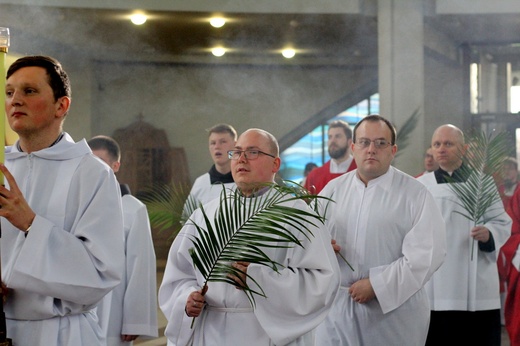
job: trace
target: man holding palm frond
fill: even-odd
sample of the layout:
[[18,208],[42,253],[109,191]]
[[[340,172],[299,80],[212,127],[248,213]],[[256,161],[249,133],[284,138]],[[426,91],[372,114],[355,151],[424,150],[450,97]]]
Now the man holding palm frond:
[[[505,212],[493,179],[485,170],[494,165],[485,159],[480,171],[476,169],[475,161],[494,151],[484,145],[487,141],[477,141],[468,149],[463,132],[455,126],[448,124],[436,129],[431,140],[435,160],[439,163],[439,169],[418,178],[432,193],[442,213],[446,229],[448,247],[445,262],[432,277],[427,285],[431,306],[431,321],[426,345],[466,344],[470,345],[500,345],[501,335],[499,283],[496,263],[498,252],[509,236],[511,229],[511,219]],[[476,220],[470,219],[468,209],[481,207],[481,200],[489,201],[489,205]],[[478,187],[472,187],[476,177],[481,177]],[[467,161],[463,162],[464,156]]]
[[[298,195],[279,193],[273,184],[281,163],[277,141],[270,133],[259,129],[249,129],[240,136],[234,149],[229,151],[233,177],[238,191],[223,191],[220,197],[204,205],[194,212],[172,244],[159,293],[159,304],[169,322],[165,331],[169,345],[314,345],[314,328],[326,317],[339,287],[339,267],[331,246],[331,238],[316,213]],[[227,256],[228,260],[211,265],[210,272],[203,271],[203,263],[211,262],[212,253],[218,253],[217,257]],[[220,247],[221,242],[229,245]],[[243,222],[243,215],[248,215]],[[264,242],[266,238],[273,240]]]

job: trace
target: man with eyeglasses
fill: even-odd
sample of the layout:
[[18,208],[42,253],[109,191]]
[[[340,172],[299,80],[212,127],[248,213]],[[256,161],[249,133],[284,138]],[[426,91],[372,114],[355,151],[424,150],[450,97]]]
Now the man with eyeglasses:
[[[511,220],[505,211],[502,203],[499,198],[484,214],[484,220],[490,220],[477,225],[462,215],[467,213],[462,206],[459,198],[448,185],[447,175],[458,184],[465,184],[465,179],[462,170],[463,158],[471,148],[465,142],[463,131],[453,125],[447,124],[439,127],[433,132],[432,145],[434,157],[439,164],[439,169],[418,178],[432,194],[444,217],[436,221],[437,224],[444,223],[446,228],[448,243],[446,261],[426,285],[431,305],[431,320],[426,345],[436,345],[445,344],[447,340],[461,340],[455,344],[480,345],[499,345],[501,341],[500,301],[497,256],[500,248],[510,236]],[[475,249],[474,256],[471,255],[473,245]]]
[[307,176],[304,183],[304,187],[312,194],[318,194],[328,182],[335,178],[340,176],[347,172],[354,170],[356,168],[356,164],[351,155],[349,149],[352,143],[352,130],[347,122],[341,120],[337,120],[329,123],[328,136],[328,152],[331,159],[322,166],[314,169]]
[[[314,329],[323,320],[330,309],[339,286],[338,265],[330,245],[331,239],[324,226],[317,222],[309,227],[314,235],[308,240],[292,226],[287,225],[303,245],[284,248],[260,248],[281,265],[277,272],[268,266],[238,262],[233,266],[249,275],[240,277],[250,285],[257,285],[264,290],[266,297],[257,297],[254,308],[243,291],[227,283],[210,282],[204,296],[201,291],[203,281],[199,272],[195,270],[188,251],[193,245],[190,239],[196,232],[195,225],[187,223],[176,237],[170,251],[159,293],[159,304],[169,322],[164,333],[168,339],[168,345],[245,345],[252,346],[275,345],[314,345]],[[238,191],[254,204],[260,203],[270,184],[275,184],[275,175],[280,167],[279,146],[273,135],[261,129],[249,129],[240,136],[233,150],[228,151],[231,162],[231,169]],[[203,206],[210,220],[218,211],[221,202],[217,199]],[[313,212],[301,199],[286,205]],[[204,224],[203,216],[199,208],[192,216],[193,224]],[[193,317],[197,317],[194,327],[190,328]],[[238,277],[235,282],[240,285]]]
[[354,128],[352,151],[357,165],[357,169],[329,182],[319,194],[333,199],[336,203],[320,204],[321,213],[325,213],[327,227],[332,236],[332,246],[338,257],[341,275],[341,286],[331,310],[322,324],[317,328],[316,345],[324,346],[351,345],[425,345],[430,315],[428,298],[424,285],[443,262],[446,248],[444,228],[441,214],[432,196],[424,186],[414,178],[390,165],[397,151],[395,128],[388,120],[378,115],[369,115],[361,120]]

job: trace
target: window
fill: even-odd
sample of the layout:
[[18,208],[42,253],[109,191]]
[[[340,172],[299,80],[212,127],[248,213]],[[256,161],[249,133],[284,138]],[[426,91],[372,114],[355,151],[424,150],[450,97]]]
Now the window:
[[379,113],[379,94],[374,94],[369,98],[362,101],[328,120],[327,123],[320,125],[281,153],[282,162],[282,166],[280,170],[280,175],[284,180],[288,180],[300,183],[303,178],[303,172],[305,165],[309,162],[313,162],[320,166],[330,159],[328,152],[327,143],[328,123],[334,120],[343,120],[349,123],[353,128],[358,121],[367,115]]

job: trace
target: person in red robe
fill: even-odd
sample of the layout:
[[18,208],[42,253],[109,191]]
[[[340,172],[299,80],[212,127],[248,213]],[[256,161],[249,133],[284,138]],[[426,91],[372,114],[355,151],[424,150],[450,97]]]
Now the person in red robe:
[[352,143],[352,130],[347,122],[341,120],[337,120],[329,123],[328,136],[328,150],[331,160],[327,161],[323,166],[316,168],[309,173],[305,179],[304,186],[311,194],[318,194],[325,186],[329,181],[357,168],[356,164],[349,150]]
[[[499,193],[505,209],[514,220],[514,215],[507,210],[510,208],[510,202],[515,191],[519,189],[520,185],[518,183],[518,167],[517,160],[512,157],[508,157],[504,162],[502,170],[495,175],[495,179],[497,183]],[[498,256],[497,263],[500,286],[500,291],[502,303],[502,311],[501,320],[503,325],[505,325],[505,319],[504,306],[507,294],[507,281],[509,268],[511,261],[509,257],[509,261],[501,248]],[[503,246],[510,246],[507,243]]]
[[506,275],[507,291],[505,304],[504,308],[505,324],[510,340],[510,346],[520,346],[520,274],[517,268],[511,263],[520,244],[520,189],[516,189],[510,200],[509,207],[507,210],[513,221],[511,231],[511,235],[507,242],[501,247],[501,253],[504,257],[504,262],[505,266],[504,271]]

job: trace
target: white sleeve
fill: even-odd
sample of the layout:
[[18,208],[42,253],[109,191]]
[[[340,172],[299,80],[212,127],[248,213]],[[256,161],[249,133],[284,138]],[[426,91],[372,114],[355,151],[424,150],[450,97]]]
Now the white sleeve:
[[520,271],[520,244],[518,248],[517,248],[515,256],[513,258],[512,262],[513,266],[518,270],[516,271]]

